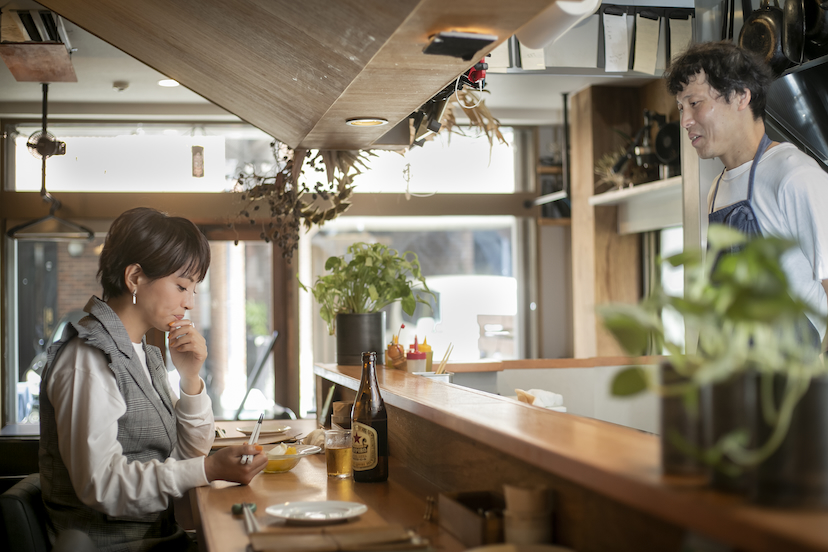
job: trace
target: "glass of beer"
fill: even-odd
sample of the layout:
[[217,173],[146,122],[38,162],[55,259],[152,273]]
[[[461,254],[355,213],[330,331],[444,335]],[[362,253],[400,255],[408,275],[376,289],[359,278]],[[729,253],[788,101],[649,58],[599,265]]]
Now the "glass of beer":
[[332,429],[325,432],[325,449],[328,477],[335,478],[348,478],[352,477],[352,441],[351,430]]

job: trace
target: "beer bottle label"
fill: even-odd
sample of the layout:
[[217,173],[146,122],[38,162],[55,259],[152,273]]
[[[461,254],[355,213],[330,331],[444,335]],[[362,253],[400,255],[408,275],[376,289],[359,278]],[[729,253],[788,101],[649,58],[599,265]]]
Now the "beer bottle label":
[[378,435],[376,430],[370,426],[357,422],[352,423],[353,449],[353,469],[357,471],[364,471],[372,469],[377,466],[378,460]]

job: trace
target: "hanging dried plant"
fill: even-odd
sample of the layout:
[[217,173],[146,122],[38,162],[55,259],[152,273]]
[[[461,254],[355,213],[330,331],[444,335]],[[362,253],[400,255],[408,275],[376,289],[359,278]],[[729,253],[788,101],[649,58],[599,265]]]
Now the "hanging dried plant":
[[[353,188],[353,178],[367,168],[367,158],[376,155],[369,151],[327,150],[312,151],[301,148],[292,149],[277,141],[273,141],[271,147],[276,164],[276,173],[265,175],[240,173],[235,184],[234,191],[239,192],[244,205],[237,214],[237,218],[244,220],[239,224],[261,225],[261,238],[267,242],[274,241],[282,250],[283,257],[289,261],[298,245],[300,224],[307,229],[333,219],[348,209]],[[316,181],[311,189],[304,174],[305,165],[317,173],[325,173],[325,179]]]
[[614,189],[622,189],[627,184],[631,185],[623,173],[613,173],[612,168],[625,153],[627,148],[622,147],[617,150],[603,155],[596,163],[594,169],[595,174],[598,178],[596,179],[594,187],[594,193],[597,194]]
[[458,124],[452,108],[453,104],[459,106],[468,118],[470,127],[480,129],[486,136],[490,145],[490,152],[496,138],[500,144],[508,144],[500,131],[500,121],[494,117],[482,98],[473,90],[463,89],[452,95],[449,101],[449,108],[445,110],[440,131],[454,132],[462,135],[466,135]]

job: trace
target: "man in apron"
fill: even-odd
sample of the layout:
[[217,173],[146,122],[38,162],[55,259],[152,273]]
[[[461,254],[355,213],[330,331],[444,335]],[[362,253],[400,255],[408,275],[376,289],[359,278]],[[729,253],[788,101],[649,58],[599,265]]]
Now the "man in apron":
[[702,159],[719,158],[726,167],[713,184],[708,197],[709,222],[725,224],[752,236],[773,236],[792,240],[800,245],[785,253],[782,264],[794,293],[824,316],[809,316],[809,323],[804,323],[804,341],[826,350],[826,327],[824,318],[828,313],[828,176],[815,161],[791,144],[771,141],[765,133],[764,117],[767,90],[773,78],[769,68],[758,56],[729,42],[713,42],[693,45],[673,60],[665,77],[669,91],[676,97],[680,113],[680,124],[687,132],[692,145]]

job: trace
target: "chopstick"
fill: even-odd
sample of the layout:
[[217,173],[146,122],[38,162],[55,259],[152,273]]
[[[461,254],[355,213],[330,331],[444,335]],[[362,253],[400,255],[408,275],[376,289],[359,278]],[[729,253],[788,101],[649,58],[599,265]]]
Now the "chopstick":
[[453,345],[454,344],[450,343],[442,360],[438,368],[438,370],[434,373],[439,374],[443,374],[445,371],[447,362],[450,355],[453,350]]
[[[257,442],[260,432],[263,420],[263,413],[262,413],[253,431],[251,434],[247,444],[251,445]],[[248,464],[252,462],[253,456],[251,455],[243,455],[241,459],[241,464]]]
[[242,506],[245,528],[248,535],[254,533],[258,533],[260,530],[259,524],[250,508],[250,504],[244,502]]

